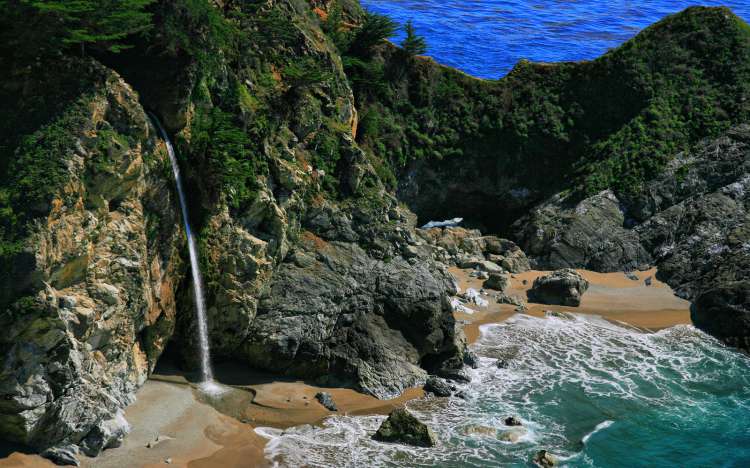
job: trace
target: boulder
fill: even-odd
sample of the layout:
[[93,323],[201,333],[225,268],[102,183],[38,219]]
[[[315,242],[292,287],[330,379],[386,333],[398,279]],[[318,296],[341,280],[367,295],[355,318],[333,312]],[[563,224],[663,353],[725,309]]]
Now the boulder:
[[489,236],[484,238],[485,248],[487,259],[499,265],[503,268],[513,273],[521,273],[530,269],[530,262],[526,255],[519,246],[509,240]]
[[324,407],[330,411],[338,411],[338,410],[330,394],[326,392],[318,392],[315,397]]
[[532,287],[527,293],[529,301],[544,304],[569,306],[576,307],[580,305],[582,296],[588,288],[589,284],[583,277],[574,270],[570,269],[562,269],[551,274],[537,278],[534,282]]
[[433,394],[438,397],[447,397],[451,396],[452,392],[451,386],[444,380],[438,377],[434,376],[430,376],[427,380],[423,388],[425,392]]
[[123,411],[119,410],[115,417],[98,425],[92,429],[80,445],[83,452],[90,457],[94,457],[100,454],[104,449],[119,447],[127,434],[131,431],[128,423],[125,419]]
[[750,281],[745,280],[725,284],[702,293],[691,307],[691,318],[695,326],[718,338],[725,343],[750,352]]
[[495,263],[488,260],[481,259],[475,258],[469,258],[459,262],[458,267],[465,269],[472,269],[489,273],[503,273],[504,269]]
[[79,453],[77,445],[71,445],[52,447],[45,450],[41,453],[42,457],[47,459],[60,466],[80,466],[80,463],[77,457]]
[[388,417],[381,425],[373,437],[374,440],[385,442],[391,442],[423,447],[432,447],[436,445],[437,439],[433,431],[404,408],[399,408],[390,413]]
[[539,450],[535,455],[533,459],[534,464],[540,467],[544,468],[548,468],[557,465],[558,461],[556,456],[545,450]]
[[483,283],[483,287],[487,289],[491,289],[499,291],[504,291],[510,287],[510,280],[506,274],[491,273],[488,279]]
[[496,299],[497,303],[502,304],[507,304],[525,308],[525,301],[521,297],[517,296],[511,296],[505,293],[500,293],[496,295]]
[[463,363],[473,369],[477,369],[479,364],[479,358],[476,353],[467,350],[464,354],[463,359]]
[[522,426],[522,423],[520,419],[515,416],[510,416],[506,418],[505,417],[504,424],[507,426]]

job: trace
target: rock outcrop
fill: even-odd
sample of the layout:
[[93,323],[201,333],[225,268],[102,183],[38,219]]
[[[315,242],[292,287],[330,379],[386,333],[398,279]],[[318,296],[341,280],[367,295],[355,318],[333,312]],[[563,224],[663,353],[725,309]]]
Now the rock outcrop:
[[429,376],[423,388],[426,393],[432,394],[438,397],[450,397],[453,391],[448,383],[444,380],[438,377],[434,376]]
[[515,236],[528,254],[534,259],[535,267],[557,269],[564,268],[581,268],[604,272],[631,270],[647,266],[652,262],[652,257],[641,244],[638,234],[632,229],[626,228],[626,216],[623,204],[611,190],[607,190],[574,204],[561,195],[556,196],[533,210],[531,214],[515,223],[516,232]]
[[[80,444],[86,455],[95,455],[105,448],[117,445],[128,429],[120,410],[134,399],[134,393],[150,373],[173,330],[176,321],[175,292],[184,272],[179,253],[182,233],[171,190],[172,182],[165,168],[166,154],[133,91],[118,75],[91,61],[71,62],[69,72],[90,77],[93,88],[66,112],[77,112],[76,125],[62,126],[66,114],[55,123],[70,144],[47,156],[58,158],[63,172],[47,206],[37,208],[39,215],[28,222],[20,251],[9,258],[12,275],[2,275],[3,307],[0,314],[0,431],[5,439],[44,449],[54,444]],[[50,137],[51,127],[41,128],[34,136],[41,146]],[[32,149],[21,146],[16,152],[19,158]]]
[[[617,197],[609,191],[582,201],[568,209],[562,196],[555,198],[515,224],[519,238],[538,266],[550,268],[568,267],[591,268],[605,271],[638,268],[645,262],[658,265],[659,278],[667,282],[680,296],[697,302],[703,293],[714,290],[693,309],[692,317],[697,326],[728,342],[747,349],[739,335],[739,330],[746,330],[741,313],[737,313],[737,301],[745,279],[750,275],[750,153],[750,125],[739,125],[718,138],[706,140],[690,151],[679,154],[668,165],[664,173],[648,182],[640,194]],[[611,251],[606,264],[596,259],[591,246],[600,246],[596,251]],[[736,328],[731,336],[726,333],[734,316]],[[719,312],[721,302],[728,305],[724,313]],[[721,301],[717,294],[728,294]]]
[[700,294],[695,301],[691,309],[691,317],[695,326],[720,339],[730,345],[746,350],[750,350],[750,281],[744,280],[723,284]]
[[531,289],[527,293],[529,301],[543,304],[560,305],[575,307],[579,306],[583,295],[589,287],[589,283],[578,273],[574,270],[570,269],[564,269],[553,272],[554,273],[536,278]]
[[450,277],[435,267],[427,257],[411,263],[402,257],[393,257],[388,262],[374,258],[356,243],[325,240],[307,231],[274,274],[267,292],[260,300],[257,315],[251,324],[247,340],[240,352],[241,357],[255,367],[281,373],[315,379],[322,384],[351,386],[380,397],[390,397],[424,380],[428,370],[432,370],[447,357],[462,354],[462,333],[453,319],[448,295],[452,288]]
[[505,271],[513,273],[521,273],[530,269],[530,263],[524,252],[512,241],[494,236],[485,236],[478,230],[455,227],[437,228],[418,229],[416,234],[432,248],[432,254],[435,259],[446,264],[459,266],[463,268],[471,268],[489,273],[501,273]]
[[399,408],[390,413],[388,417],[381,425],[377,431],[373,436],[373,439],[384,442],[398,443],[423,447],[432,447],[436,445],[437,439],[433,431],[404,408]]

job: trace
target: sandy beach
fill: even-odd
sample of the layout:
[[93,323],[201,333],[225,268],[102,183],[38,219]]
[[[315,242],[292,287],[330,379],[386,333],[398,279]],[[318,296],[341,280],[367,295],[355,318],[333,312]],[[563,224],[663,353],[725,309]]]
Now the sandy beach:
[[[588,291],[584,294],[579,307],[555,306],[528,302],[526,314],[542,317],[546,310],[598,315],[606,319],[654,331],[680,324],[691,324],[689,302],[674,295],[670,287],[655,278],[656,269],[633,273],[638,279],[630,279],[623,272],[599,273],[583,270],[577,270],[590,284]],[[481,325],[500,322],[507,319],[515,313],[516,306],[496,303],[491,296],[485,296],[489,303],[488,307],[469,306],[476,312],[471,314],[465,313],[455,313],[456,318],[464,322],[464,329],[470,344],[479,338],[479,329]],[[507,293],[512,296],[517,296],[526,301],[526,294],[536,278],[551,272],[533,270],[511,276],[511,286]],[[484,280],[469,276],[470,271],[451,267],[450,272],[456,279],[461,291],[471,288],[480,291]],[[651,286],[646,285],[646,278],[651,278]]]
[[[321,391],[330,393],[339,409],[338,414],[360,415],[371,414],[386,414],[409,400],[423,396],[422,389],[409,389],[396,399],[383,401],[350,389],[318,387],[302,381],[249,371],[238,364],[218,364],[216,370],[217,380],[225,384],[224,392],[217,396],[208,397],[195,389],[182,372],[166,363],[160,365],[152,377],[137,394],[137,401],[126,409],[126,417],[133,429],[121,447],[104,451],[97,459],[81,458],[81,466],[111,468],[126,466],[153,467],[166,465],[192,468],[268,466],[262,453],[267,440],[256,434],[253,428],[268,426],[282,429],[303,424],[318,424],[332,413],[315,400],[315,394]],[[548,310],[600,315],[609,320],[625,323],[653,331],[678,324],[690,323],[689,302],[673,296],[671,288],[655,279],[655,270],[634,273],[638,280],[628,278],[623,272],[611,273],[579,272],[591,283],[579,308],[528,303],[528,314],[541,317]],[[472,306],[473,313],[455,313],[456,319],[462,322],[469,342],[473,343],[479,338],[481,325],[500,322],[515,314],[515,306],[496,303],[488,294],[489,305],[484,308]],[[0,467],[40,467],[55,466],[40,457],[16,452],[0,461]],[[512,276],[509,293],[524,299],[535,278],[549,272],[531,271]],[[451,268],[451,272],[463,292],[468,288],[481,289],[484,281],[470,276],[470,270]],[[646,279],[650,277],[652,285],[646,286]]]

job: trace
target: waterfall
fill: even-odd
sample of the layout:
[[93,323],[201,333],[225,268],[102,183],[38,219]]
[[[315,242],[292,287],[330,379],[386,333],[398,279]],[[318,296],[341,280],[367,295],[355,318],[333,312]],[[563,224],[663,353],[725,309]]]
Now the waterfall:
[[165,142],[172,167],[180,202],[183,220],[187,238],[193,283],[194,298],[198,328],[198,335],[200,348],[201,374],[202,382],[207,383],[212,382],[213,376],[210,359],[210,349],[202,278],[198,258],[197,248],[190,224],[187,205],[178,164],[173,146],[165,130],[156,116],[151,114],[151,118]]

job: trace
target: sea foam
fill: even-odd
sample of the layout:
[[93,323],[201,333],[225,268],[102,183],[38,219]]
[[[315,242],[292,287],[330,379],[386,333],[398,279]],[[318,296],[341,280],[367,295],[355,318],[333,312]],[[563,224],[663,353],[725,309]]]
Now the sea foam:
[[[460,386],[467,398],[429,398],[408,403],[409,410],[435,430],[439,440],[437,447],[427,449],[380,443],[370,439],[385,416],[333,416],[319,427],[303,426],[280,432],[259,432],[270,439],[265,455],[278,466],[372,466],[376,467],[453,466],[458,467],[525,466],[539,449],[549,450],[568,466],[620,466],[626,459],[631,465],[696,466],[717,464],[721,459],[720,444],[725,444],[736,460],[750,460],[750,438],[742,422],[750,419],[750,359],[690,326],[680,325],[653,334],[616,324],[598,317],[572,314],[539,318],[519,314],[500,324],[482,326],[482,338],[472,347],[479,357],[479,369],[469,370],[473,382]],[[515,442],[503,441],[497,436],[510,429],[504,426],[504,419],[512,414],[523,419],[526,433]],[[496,364],[501,358],[510,364],[500,369]],[[681,457],[674,459],[675,447],[679,447]]]

